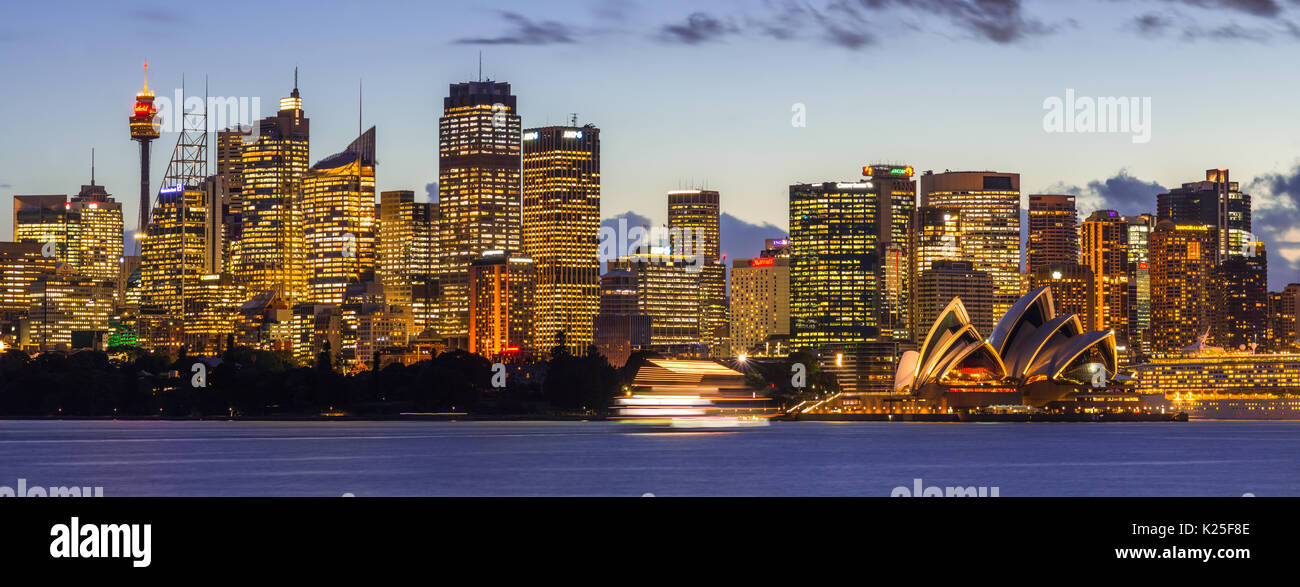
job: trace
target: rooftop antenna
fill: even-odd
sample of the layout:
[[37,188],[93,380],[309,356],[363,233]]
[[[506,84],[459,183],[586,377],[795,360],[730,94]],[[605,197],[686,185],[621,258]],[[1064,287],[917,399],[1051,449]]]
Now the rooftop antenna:
[[93,186],[95,185],[95,150],[92,146],[91,174],[91,180],[90,185]]
[[482,72],[482,52],[480,49],[479,53],[478,74],[478,81],[481,82],[483,81]]
[[571,115],[571,126],[572,126],[576,127],[578,123],[578,113],[570,113]]

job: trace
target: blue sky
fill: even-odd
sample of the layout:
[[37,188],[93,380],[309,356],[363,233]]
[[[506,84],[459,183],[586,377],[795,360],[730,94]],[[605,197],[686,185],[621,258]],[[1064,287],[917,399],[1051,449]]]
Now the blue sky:
[[[1300,5],[1292,0],[840,0],[480,2],[224,2],[184,11],[177,3],[9,2],[0,22],[0,177],[0,235],[10,236],[12,194],[73,193],[88,180],[89,150],[97,149],[97,180],[124,202],[133,220],[138,157],[125,126],[144,60],[151,62],[151,87],[169,95],[184,73],[193,91],[207,78],[211,95],[261,97],[265,115],[291,87],[293,67],[300,67],[304,107],[312,121],[312,160],[342,149],[356,133],[357,80],[365,79],[365,124],[378,126],[378,189],[423,189],[436,178],[437,116],[449,83],[476,78],[480,50],[486,76],[513,84],[525,126],[562,122],[572,113],[603,128],[603,216],[632,210],[657,222],[664,219],[665,190],[703,184],[721,191],[724,210],[743,222],[785,227],[788,184],[856,178],[864,162],[903,162],[921,169],[990,169],[1020,172],[1024,193],[1071,191],[1081,195],[1081,215],[1112,203],[1126,213],[1152,210],[1156,189],[1201,179],[1206,168],[1226,166],[1256,200],[1256,230],[1269,244],[1271,284],[1300,281],[1300,231],[1295,222],[1300,189],[1300,113],[1295,106],[1300,84],[1290,70],[1300,49]],[[1151,98],[1151,141],[1137,145],[1124,133],[1050,133],[1043,131],[1043,101],[1071,89],[1081,96]],[[176,136],[156,140],[152,176],[160,179]],[[806,108],[806,127],[790,125],[796,103]]]

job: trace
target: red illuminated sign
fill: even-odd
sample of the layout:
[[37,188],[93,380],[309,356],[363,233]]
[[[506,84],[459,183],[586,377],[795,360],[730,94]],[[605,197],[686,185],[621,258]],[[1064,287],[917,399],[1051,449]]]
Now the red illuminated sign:
[[773,258],[758,258],[750,260],[751,267],[764,267],[773,266],[775,259]]

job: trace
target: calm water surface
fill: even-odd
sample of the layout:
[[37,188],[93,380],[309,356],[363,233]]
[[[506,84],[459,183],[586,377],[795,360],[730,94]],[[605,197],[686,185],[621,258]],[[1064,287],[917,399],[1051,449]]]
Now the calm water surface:
[[939,424],[778,422],[766,429],[710,434],[648,433],[610,422],[162,422],[0,421],[0,486],[16,487],[19,477],[30,486],[102,486],[106,496],[338,496],[348,491],[358,496],[659,496],[888,496],[892,489],[922,477],[925,486],[998,486],[1002,496],[1179,496],[1300,495],[1300,422],[1072,423]]

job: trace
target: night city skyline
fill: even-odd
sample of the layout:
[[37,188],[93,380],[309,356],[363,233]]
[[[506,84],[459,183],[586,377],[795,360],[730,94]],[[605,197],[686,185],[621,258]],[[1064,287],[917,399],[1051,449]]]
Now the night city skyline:
[[[543,16],[525,4],[457,9],[456,29],[433,23],[424,34],[392,42],[343,41],[329,51],[319,46],[322,33],[379,21],[395,35],[421,21],[418,7],[396,20],[385,6],[359,14],[360,24],[323,9],[270,48],[225,52],[186,34],[216,27],[202,17],[146,4],[120,12],[91,4],[59,19],[69,33],[106,18],[124,25],[97,34],[93,52],[82,35],[67,34],[55,48],[22,32],[49,25],[48,17],[14,8],[15,18],[0,27],[0,42],[17,57],[4,66],[8,132],[23,139],[0,148],[0,184],[5,194],[70,193],[88,180],[90,148],[96,149],[98,182],[120,199],[133,188],[134,147],[120,137],[120,115],[138,84],[138,64],[149,59],[158,95],[169,95],[185,73],[190,92],[201,91],[205,75],[212,95],[261,97],[263,116],[270,114],[300,67],[305,109],[318,120],[316,144],[344,143],[354,131],[358,79],[365,83],[365,124],[379,127],[378,191],[408,189],[427,200],[426,186],[436,181],[436,102],[445,83],[476,79],[479,51],[484,53],[484,76],[513,84],[526,127],[566,123],[572,111],[605,129],[602,217],[630,211],[662,224],[663,211],[638,203],[670,189],[705,185],[722,193],[722,211],[746,223],[787,228],[783,194],[788,184],[841,177],[865,162],[904,161],[920,169],[996,169],[1022,173],[1025,193],[1077,193],[1081,217],[1104,207],[1131,214],[1154,210],[1154,194],[1195,179],[1201,169],[1225,166],[1255,199],[1256,221],[1269,250],[1272,289],[1296,280],[1300,233],[1293,234],[1297,142],[1275,131],[1277,122],[1295,119],[1281,92],[1248,91],[1269,60],[1249,58],[1293,42],[1286,33],[1295,8],[1280,4],[1144,2],[1013,3],[1000,10],[961,2],[900,2],[843,15],[867,23],[862,40],[847,39],[817,19],[835,13],[810,4],[780,32],[769,26],[781,11],[759,3],[733,2],[702,11],[683,4],[579,3],[554,5]],[[1053,134],[1042,131],[1043,101],[1071,89],[1083,96],[1151,96],[1152,140],[1134,145],[1125,133]],[[978,85],[976,62],[996,58],[1001,83]],[[60,112],[56,120],[32,116],[25,99],[39,87],[45,112]],[[152,177],[161,177],[171,134],[155,143]],[[167,52],[139,47],[139,35],[176,41]],[[1218,62],[1228,87],[1198,82]],[[870,92],[885,79],[905,81],[901,92]],[[806,106],[807,127],[791,127],[794,104]],[[1094,49],[1049,59],[1074,42]],[[728,252],[733,256],[753,255],[757,247],[748,243]],[[271,19],[277,9],[248,7],[248,13]],[[645,47],[657,47],[653,61],[637,55]],[[11,215],[3,214],[0,232],[10,233]],[[126,199],[124,216],[134,218],[135,203]],[[1209,118],[1222,103],[1240,105]],[[833,79],[833,93],[814,89]],[[1221,47],[1234,48],[1230,68]],[[937,7],[930,15],[908,5]],[[313,147],[312,162],[327,154]]]

